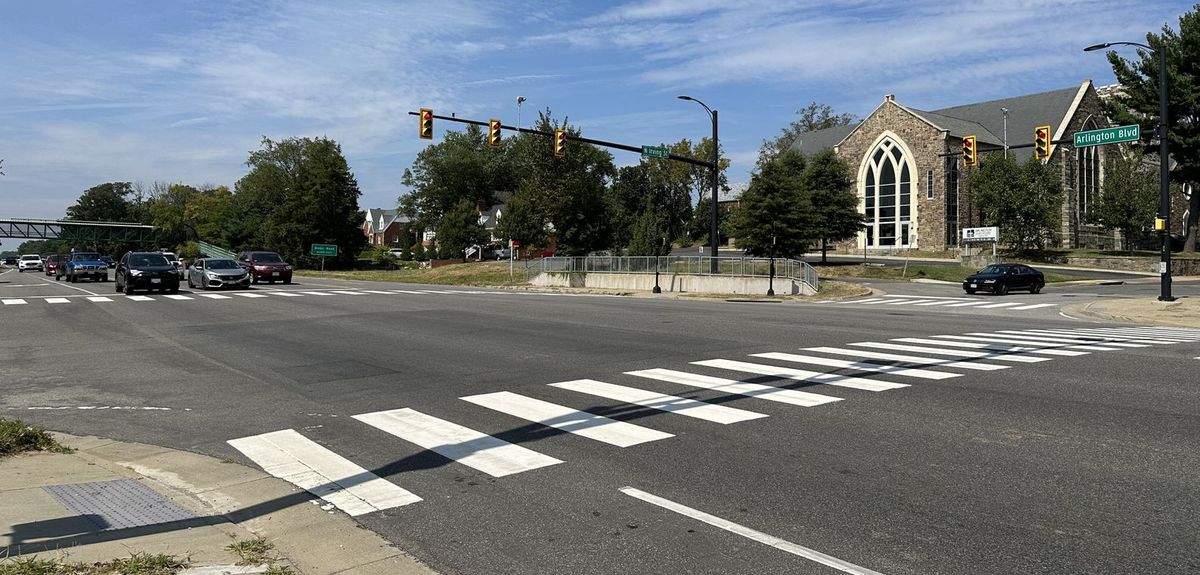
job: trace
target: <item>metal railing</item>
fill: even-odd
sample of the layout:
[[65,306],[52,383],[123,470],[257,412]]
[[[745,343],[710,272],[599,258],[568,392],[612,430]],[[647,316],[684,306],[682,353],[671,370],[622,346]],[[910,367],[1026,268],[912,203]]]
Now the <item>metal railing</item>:
[[[665,274],[697,275],[704,276],[711,275],[711,256],[585,256],[581,257],[546,257],[525,270],[527,280],[540,273],[652,273],[656,271]],[[735,257],[718,257],[718,275],[725,276],[758,277],[769,277],[771,260],[767,258]],[[815,292],[818,288],[818,275],[813,267],[802,261],[778,258],[774,260],[776,277],[792,279],[808,284]]]
[[235,255],[233,252],[205,242],[197,242],[200,252],[208,257],[212,257],[234,259]]

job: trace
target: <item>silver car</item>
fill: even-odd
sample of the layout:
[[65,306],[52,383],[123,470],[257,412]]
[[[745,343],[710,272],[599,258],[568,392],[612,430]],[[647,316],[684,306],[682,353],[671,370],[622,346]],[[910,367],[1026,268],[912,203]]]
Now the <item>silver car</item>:
[[194,261],[187,271],[187,284],[189,288],[200,288],[205,289],[227,287],[235,287],[248,288],[251,282],[249,273],[234,260],[225,258],[202,258]]

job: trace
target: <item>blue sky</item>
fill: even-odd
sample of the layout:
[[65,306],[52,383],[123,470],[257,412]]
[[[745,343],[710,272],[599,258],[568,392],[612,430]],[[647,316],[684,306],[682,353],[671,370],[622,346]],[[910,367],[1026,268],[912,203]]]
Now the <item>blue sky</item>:
[[[301,0],[286,1],[182,0],[167,2],[121,0],[11,1],[0,4],[0,156],[6,176],[0,177],[0,217],[60,218],[85,188],[108,181],[233,185],[245,172],[244,160],[263,137],[324,136],[339,141],[363,192],[360,208],[393,207],[403,192],[400,176],[426,142],[418,139],[416,118],[406,114],[426,105],[443,114],[517,124],[517,96],[525,96],[521,120],[526,125],[545,107],[582,128],[584,136],[636,145],[700,138],[710,134],[709,117],[695,104],[674,99],[688,93],[720,111],[722,148],[733,161],[729,181],[748,181],[759,145],[794,119],[796,110],[815,100],[861,117],[871,112],[889,92],[907,106],[931,109],[1073,86],[1088,78],[1101,85],[1115,81],[1104,56],[1080,48],[1103,41],[1140,41],[1192,8],[1189,1],[1142,0],[876,1],[643,0],[630,2]],[[637,162],[637,155],[616,151],[619,166]],[[437,124],[437,133],[462,127],[444,122]]]

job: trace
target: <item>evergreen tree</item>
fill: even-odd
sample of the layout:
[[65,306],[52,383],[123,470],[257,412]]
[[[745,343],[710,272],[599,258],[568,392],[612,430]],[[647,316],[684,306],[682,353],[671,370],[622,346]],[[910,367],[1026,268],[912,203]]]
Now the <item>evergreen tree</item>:
[[627,252],[630,256],[655,256],[668,255],[670,248],[668,232],[661,216],[651,200],[647,197],[641,214],[633,226],[632,235]]
[[812,207],[810,233],[820,240],[822,262],[826,261],[828,244],[852,238],[863,228],[865,217],[858,210],[858,199],[852,190],[853,182],[848,165],[836,155],[832,149],[827,149],[810,158],[803,174],[802,181]]
[[762,167],[759,173],[752,177],[749,187],[742,197],[740,209],[736,213],[734,234],[738,239],[738,245],[754,256],[797,257],[804,253],[813,241],[810,199],[804,190],[803,180],[806,161],[803,155],[793,151],[786,151]]
[[487,239],[488,235],[484,228],[479,222],[479,212],[471,201],[463,199],[449,209],[443,216],[437,230],[438,250],[442,258],[453,259],[465,259],[465,251],[468,247],[481,244]]
[[1126,249],[1133,251],[1135,233],[1151,225],[1157,213],[1159,189],[1158,174],[1143,162],[1142,154],[1127,149],[1115,150],[1106,155],[1104,173],[1103,188],[1097,203],[1089,214],[1088,220],[1122,232]]

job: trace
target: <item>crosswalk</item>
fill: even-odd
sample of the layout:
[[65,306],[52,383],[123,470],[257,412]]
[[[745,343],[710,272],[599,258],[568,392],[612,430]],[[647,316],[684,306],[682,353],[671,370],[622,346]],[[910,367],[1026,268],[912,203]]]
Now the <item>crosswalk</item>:
[[975,309],[1001,309],[1005,311],[1024,311],[1040,309],[1059,305],[1054,303],[1031,303],[1027,300],[1007,301],[998,301],[993,297],[970,297],[910,296],[902,296],[896,295],[852,300],[816,300],[813,304],[867,306],[893,306],[908,305],[916,307],[937,307],[962,309],[966,308]]
[[[692,361],[687,371],[667,368],[640,369],[615,376],[629,380],[621,384],[593,379],[579,379],[546,384],[554,402],[507,390],[459,397],[465,403],[512,419],[514,426],[532,424],[603,445],[605,449],[636,449],[640,444],[685,439],[650,426],[620,421],[571,406],[595,397],[647,408],[664,417],[681,416],[704,424],[737,425],[770,417],[748,403],[734,407],[646,389],[638,384],[665,383],[799,408],[820,408],[855,400],[863,394],[901,390],[928,381],[954,380],[974,371],[1000,372],[1043,362],[1098,353],[1129,351],[1167,345],[1200,343],[1200,329],[1160,327],[1101,327],[1093,328],[1004,330],[845,343],[844,347],[816,346],[790,351],[749,354],[749,360],[718,358]],[[420,503],[424,498],[333,452],[292,428],[227,441],[230,445],[271,474],[302,488],[352,516]],[[502,478],[559,466],[567,461],[410,407],[352,415],[352,419],[377,431],[493,477]],[[812,392],[787,388],[792,381],[820,387]]]
[[546,292],[537,291],[463,290],[428,289],[424,290],[342,290],[273,291],[232,291],[221,293],[196,292],[183,294],[122,295],[104,296],[24,297],[0,298],[0,307],[40,304],[105,303],[134,303],[196,301],[213,301],[243,299],[286,298],[319,297],[323,296],[344,297],[375,295],[391,296],[400,295],[419,295],[442,296],[448,295],[467,296],[536,296],[559,297],[619,297],[605,294]]

